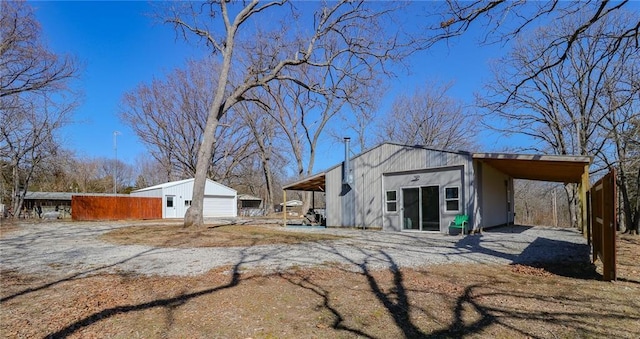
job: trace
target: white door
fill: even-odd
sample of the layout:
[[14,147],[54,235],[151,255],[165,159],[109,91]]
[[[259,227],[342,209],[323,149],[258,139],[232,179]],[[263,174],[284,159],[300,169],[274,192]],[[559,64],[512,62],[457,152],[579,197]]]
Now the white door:
[[165,210],[165,218],[176,218],[177,216],[175,196],[171,195],[167,195],[166,197]]

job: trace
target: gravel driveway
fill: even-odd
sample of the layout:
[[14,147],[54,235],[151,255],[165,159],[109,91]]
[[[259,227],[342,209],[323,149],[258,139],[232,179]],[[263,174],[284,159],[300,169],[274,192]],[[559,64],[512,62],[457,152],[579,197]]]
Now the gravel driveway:
[[431,233],[365,231],[340,229],[304,230],[296,229],[291,231],[327,233],[349,237],[341,240],[281,246],[275,245],[223,248],[161,248],[133,245],[119,245],[99,240],[99,235],[114,229],[131,225],[126,222],[41,222],[20,224],[20,230],[3,235],[0,239],[0,270],[17,270],[27,273],[42,273],[54,276],[63,276],[111,272],[126,272],[151,275],[192,275],[202,273],[216,267],[227,265],[237,265],[239,269],[260,268],[270,270],[284,269],[294,267],[339,263],[355,270],[364,265],[370,269],[420,266],[453,263],[528,263],[562,261],[572,262],[589,260],[589,248],[584,237],[577,230],[556,228],[515,226],[495,228],[479,235],[453,236]]

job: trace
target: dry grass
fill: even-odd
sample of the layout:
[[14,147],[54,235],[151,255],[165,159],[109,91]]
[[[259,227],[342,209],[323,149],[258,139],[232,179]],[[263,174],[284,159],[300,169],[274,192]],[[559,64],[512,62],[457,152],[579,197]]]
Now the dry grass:
[[621,236],[618,243],[619,281],[610,283],[597,280],[599,268],[590,265],[572,266],[533,267],[518,265],[444,265],[413,269],[373,271],[364,266],[358,273],[337,266],[300,269],[274,274],[255,271],[239,272],[233,267],[220,268],[195,277],[150,277],[121,274],[100,275],[51,281],[47,277],[5,272],[1,274],[0,331],[4,337],[60,337],[83,338],[102,337],[125,338],[344,338],[416,338],[439,337],[542,338],[607,337],[640,338],[640,284],[637,254],[640,250],[640,237]]
[[20,228],[17,223],[9,219],[1,219],[0,217],[0,238],[2,238],[7,235],[20,229]]
[[158,247],[175,247],[182,248],[205,247],[242,247],[275,244],[296,244],[306,242],[341,239],[342,237],[324,234],[315,234],[285,231],[277,226],[264,226],[238,225],[207,227],[196,228],[198,227],[185,228],[180,225],[147,225],[122,228],[109,232],[102,236],[104,240],[126,245],[131,244],[146,245]]

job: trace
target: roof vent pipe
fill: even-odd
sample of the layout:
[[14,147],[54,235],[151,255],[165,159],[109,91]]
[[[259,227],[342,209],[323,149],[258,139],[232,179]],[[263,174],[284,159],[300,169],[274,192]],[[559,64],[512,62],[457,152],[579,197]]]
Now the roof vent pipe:
[[353,181],[352,179],[353,177],[350,162],[350,140],[349,136],[344,138],[345,150],[345,154],[343,168],[343,184],[351,185]]

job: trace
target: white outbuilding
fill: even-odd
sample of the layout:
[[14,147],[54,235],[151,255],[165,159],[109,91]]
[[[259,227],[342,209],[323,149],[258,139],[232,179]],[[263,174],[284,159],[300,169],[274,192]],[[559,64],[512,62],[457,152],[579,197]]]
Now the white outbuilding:
[[[141,189],[131,192],[131,196],[142,197],[161,197],[163,205],[162,214],[162,218],[183,218],[192,201],[194,178],[165,183]],[[237,217],[237,192],[233,189],[209,179],[207,179],[205,187],[203,206],[203,217]]]

